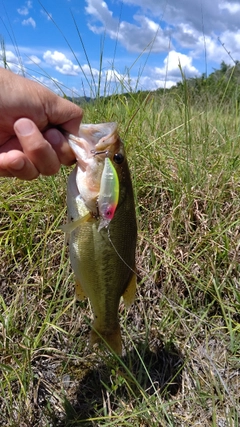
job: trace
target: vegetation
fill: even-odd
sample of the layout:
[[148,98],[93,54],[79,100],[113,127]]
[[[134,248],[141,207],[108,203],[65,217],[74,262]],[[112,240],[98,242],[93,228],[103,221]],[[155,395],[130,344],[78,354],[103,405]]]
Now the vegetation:
[[63,168],[57,176],[25,182],[13,179],[1,179],[0,212],[0,248],[1,252],[0,287],[0,424],[8,427],[93,426],[175,427],[210,426],[234,427],[239,425],[240,373],[240,226],[239,209],[240,187],[240,155],[239,142],[240,126],[237,64],[236,68],[216,71],[207,78],[184,80],[174,89],[149,93],[131,93],[98,99],[85,105],[84,122],[118,121],[120,133],[126,144],[135,192],[139,231],[137,253],[138,290],[135,303],[127,312],[121,304],[120,314],[125,350],[124,358],[118,358],[99,348],[90,349],[87,345],[91,313],[88,301],[77,305],[74,301],[74,282],[63,234],[59,229],[66,216],[66,183],[69,169]]

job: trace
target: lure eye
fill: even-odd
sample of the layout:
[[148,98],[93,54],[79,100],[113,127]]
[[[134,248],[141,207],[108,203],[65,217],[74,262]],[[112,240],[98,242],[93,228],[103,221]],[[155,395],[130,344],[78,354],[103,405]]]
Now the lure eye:
[[114,215],[114,208],[113,210],[110,206],[106,211],[105,213],[105,217],[109,219],[112,219]]
[[114,153],[113,160],[116,164],[121,164],[124,160],[124,158],[123,154],[119,153],[116,153],[115,155]]

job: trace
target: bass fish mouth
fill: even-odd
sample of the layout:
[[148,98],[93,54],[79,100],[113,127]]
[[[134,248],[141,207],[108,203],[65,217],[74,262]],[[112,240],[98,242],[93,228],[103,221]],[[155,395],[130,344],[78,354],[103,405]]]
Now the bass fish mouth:
[[66,134],[70,146],[74,152],[78,163],[83,172],[85,171],[89,162],[93,157],[98,156],[111,157],[113,154],[113,149],[116,144],[116,130],[117,126],[116,123],[107,123],[109,124],[101,123],[103,124],[81,125],[79,131],[78,136],[71,134]]

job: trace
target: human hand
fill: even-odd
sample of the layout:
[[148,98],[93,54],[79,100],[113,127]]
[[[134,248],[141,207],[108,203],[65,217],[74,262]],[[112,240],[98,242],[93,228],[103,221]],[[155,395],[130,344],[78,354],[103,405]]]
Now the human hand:
[[55,94],[41,85],[37,83],[14,74],[7,70],[0,68],[0,176],[15,177],[27,180],[31,180],[41,175],[54,175],[59,169],[61,164],[68,165],[72,164],[75,160],[74,154],[70,148],[64,135],[54,127],[59,127],[67,132],[75,134],[77,133],[83,115],[81,108]]

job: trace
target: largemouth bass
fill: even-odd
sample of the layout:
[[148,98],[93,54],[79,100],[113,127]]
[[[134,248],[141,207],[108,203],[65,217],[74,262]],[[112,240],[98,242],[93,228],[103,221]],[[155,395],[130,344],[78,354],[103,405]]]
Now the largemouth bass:
[[90,125],[81,125],[78,136],[68,135],[68,141],[76,156],[77,162],[76,168],[72,171],[69,177],[67,190],[68,224],[62,228],[69,233],[69,242],[70,258],[76,281],[76,299],[81,300],[85,297],[89,297],[94,316],[90,341],[92,345],[104,340],[116,354],[122,354],[122,342],[118,314],[120,299],[122,295],[127,308],[134,300],[136,286],[135,263],[135,254],[137,231],[133,191],[129,169],[123,144],[117,132],[117,126],[114,122]]

